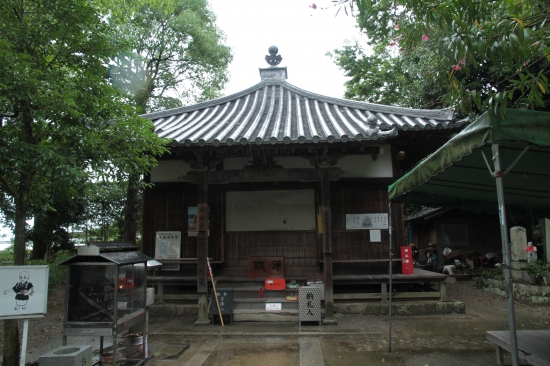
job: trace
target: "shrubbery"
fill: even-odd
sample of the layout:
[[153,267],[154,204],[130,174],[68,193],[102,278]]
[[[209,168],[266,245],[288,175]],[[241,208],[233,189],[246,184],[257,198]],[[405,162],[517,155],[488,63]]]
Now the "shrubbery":
[[530,275],[532,283],[539,284],[545,282],[547,271],[547,266],[544,261],[539,259],[537,261],[526,264],[524,270]]

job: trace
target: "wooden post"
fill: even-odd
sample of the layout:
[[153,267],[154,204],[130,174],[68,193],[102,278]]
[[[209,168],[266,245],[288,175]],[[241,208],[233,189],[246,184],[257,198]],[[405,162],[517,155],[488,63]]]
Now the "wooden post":
[[208,195],[207,170],[203,169],[198,187],[197,223],[197,228],[198,232],[197,237],[197,291],[199,299],[198,300],[198,320],[194,323],[197,325],[211,324],[208,318],[208,305],[207,294],[208,290],[207,267],[208,245]]
[[440,284],[440,301],[447,301],[447,296],[446,285],[445,281],[442,281],[438,284]]
[[325,303],[325,318],[322,324],[336,324],[334,317],[333,281],[332,249],[331,234],[331,219],[330,196],[329,171],[329,163],[324,163],[320,166],[321,176],[321,201],[322,205],[323,249],[324,271]]
[[[387,283],[382,282],[381,285],[381,302],[387,302],[388,300],[388,296]],[[390,264],[391,266],[391,263]]]

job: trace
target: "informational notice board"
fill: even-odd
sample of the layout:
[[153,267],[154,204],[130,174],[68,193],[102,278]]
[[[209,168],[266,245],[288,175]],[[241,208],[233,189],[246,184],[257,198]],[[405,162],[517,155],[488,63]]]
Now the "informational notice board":
[[346,230],[372,230],[387,229],[389,228],[388,221],[388,213],[367,213],[365,214],[346,214]]
[[49,265],[41,265],[39,266],[0,266],[0,277],[3,283],[0,294],[0,319],[18,319],[43,317],[46,315],[48,294]]
[[[181,231],[159,231],[156,233],[155,248],[155,259],[179,259],[181,255]],[[180,271],[180,263],[163,263],[162,270],[165,271]]]

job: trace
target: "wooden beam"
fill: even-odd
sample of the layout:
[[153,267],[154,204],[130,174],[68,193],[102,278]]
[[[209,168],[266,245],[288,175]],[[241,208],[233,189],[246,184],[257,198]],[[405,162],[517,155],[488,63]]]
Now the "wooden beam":
[[348,293],[344,294],[334,294],[334,299],[339,300],[360,299],[372,299],[384,301],[383,299],[383,295],[379,293]]
[[[202,225],[198,225],[197,244],[197,292],[199,293],[206,294],[208,289],[207,266],[208,242],[207,227],[208,203],[208,185],[206,179],[207,171],[202,171],[201,174],[202,179],[199,185],[197,214],[198,218]],[[205,211],[207,212],[199,212],[199,210]]]
[[[315,169],[298,168],[290,169],[277,169],[259,169],[229,170],[211,171],[207,173],[207,184],[225,184],[234,183],[257,182],[291,181],[308,182],[320,182],[319,170]],[[192,171],[187,173],[183,180],[188,181],[194,184],[199,184],[202,172],[196,171]],[[329,176],[329,180],[337,181],[344,172],[338,168],[330,168]]]
[[325,288],[325,322],[334,322],[334,308],[333,285],[332,245],[331,238],[331,218],[330,197],[329,168],[326,166],[320,168],[321,174],[321,197],[322,223],[323,231],[322,235],[323,241],[324,280]]

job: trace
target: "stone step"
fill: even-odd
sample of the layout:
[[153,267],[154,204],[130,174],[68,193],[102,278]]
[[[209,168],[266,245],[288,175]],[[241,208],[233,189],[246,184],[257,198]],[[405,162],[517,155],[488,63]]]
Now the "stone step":
[[274,310],[268,311],[264,309],[234,309],[233,320],[237,322],[299,322],[299,317],[298,310],[288,309],[290,310],[272,311]]
[[281,304],[281,309],[286,311],[287,310],[298,310],[298,300],[288,300],[284,297],[272,297],[274,298],[252,299],[243,299],[239,298],[234,300],[234,310],[239,309],[243,309],[266,310],[266,304],[271,303],[277,303]]

